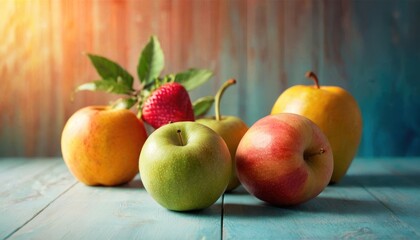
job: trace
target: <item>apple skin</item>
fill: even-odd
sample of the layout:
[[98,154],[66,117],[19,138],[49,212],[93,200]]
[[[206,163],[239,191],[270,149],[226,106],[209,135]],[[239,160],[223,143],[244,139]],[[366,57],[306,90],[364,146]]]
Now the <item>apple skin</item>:
[[[279,97],[273,106],[271,114],[284,113],[295,113],[307,117],[320,127],[329,140],[332,148],[334,160],[334,169],[332,177],[330,181],[332,184],[339,182],[346,173],[357,152],[361,140],[362,130],[362,119],[361,112],[357,103],[350,93],[340,87],[330,86],[320,86],[318,89],[316,86],[296,85],[284,91]],[[316,78],[316,83],[318,86],[318,81]]]
[[[235,158],[237,147],[241,139],[248,129],[248,127],[240,118],[233,116],[223,116],[219,121],[214,118],[204,118],[196,120],[196,122],[200,123],[210,128],[220,135],[223,138],[227,145],[232,159],[232,165],[235,166]],[[236,168],[232,166],[232,170],[230,180],[226,190],[227,192],[231,191],[240,185],[236,172]]]
[[273,205],[283,206],[300,204],[309,200],[320,194],[328,184],[333,170],[333,158],[331,148],[327,138],[319,128],[310,120],[300,115],[286,113],[267,116],[257,121],[248,131],[241,140],[236,153],[236,165],[238,177],[245,189],[258,198]]
[[106,106],[90,106],[81,109],[74,113],[68,120],[62,132],[61,143],[62,156],[71,173],[81,182],[87,185],[98,185],[113,186],[122,184],[128,182],[133,179],[138,172],[138,158],[142,147],[147,137],[143,122],[139,120],[133,112],[123,109],[112,109]]
[[[231,158],[228,147],[222,138],[215,132],[209,128],[201,124],[194,122],[177,122],[162,126],[151,134],[145,143],[140,154],[139,165],[141,179],[146,190],[152,197],[157,202],[162,206],[170,210],[179,211],[186,211],[204,209],[215,203],[225,190],[229,181],[232,165]],[[181,144],[180,135],[182,136],[182,142]],[[180,129],[180,133],[176,132]]]

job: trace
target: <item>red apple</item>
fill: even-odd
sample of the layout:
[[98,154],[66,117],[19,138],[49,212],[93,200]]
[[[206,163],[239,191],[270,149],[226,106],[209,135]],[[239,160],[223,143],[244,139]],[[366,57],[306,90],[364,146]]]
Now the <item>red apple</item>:
[[317,76],[313,72],[309,71],[306,76],[314,81],[315,86],[298,85],[291,87],[283,92],[276,101],[272,109],[271,114],[286,113],[294,113],[304,116],[308,118],[320,127],[320,128],[327,137],[332,147],[334,162],[334,169],[330,183],[338,183],[346,173],[356,153],[361,140],[362,130],[362,118],[360,109],[357,102],[351,94],[344,89],[336,86],[320,86]]
[[307,118],[300,115],[288,113],[266,116],[255,123],[242,138],[237,149],[236,158],[237,175],[246,190],[258,198],[271,204],[280,206],[300,204],[309,200],[320,194],[329,183],[333,169],[333,157],[331,147],[327,138],[317,125]]

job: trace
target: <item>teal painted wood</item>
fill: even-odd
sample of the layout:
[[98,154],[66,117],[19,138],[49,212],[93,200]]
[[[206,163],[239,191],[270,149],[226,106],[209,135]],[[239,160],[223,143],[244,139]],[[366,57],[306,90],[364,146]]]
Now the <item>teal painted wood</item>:
[[24,158],[13,158],[9,159],[0,159],[1,163],[0,161],[1,166],[0,169],[0,173],[9,171],[14,168],[19,167],[19,166],[25,164],[23,163],[27,163],[28,160]]
[[[316,198],[304,204],[295,207],[279,208],[268,205],[248,194],[242,189],[237,190],[234,194],[225,194],[224,201],[223,236],[227,239],[344,239],[352,238],[373,239],[386,239],[390,238],[403,239],[416,239],[420,237],[419,216],[418,210],[420,191],[418,184],[404,176],[395,175],[388,167],[393,167],[378,161],[365,161],[358,159],[353,164],[347,176],[337,185],[328,187]],[[418,178],[420,174],[419,169],[415,170],[411,169],[410,173]],[[420,159],[408,163],[412,165],[419,163]],[[397,168],[402,173],[408,169]],[[396,158],[394,161],[399,162]]]
[[360,184],[382,204],[394,214],[403,223],[407,225],[407,230],[411,230],[420,236],[420,169],[419,162],[414,162],[406,158],[404,159],[384,159],[381,163],[381,167],[376,163],[372,163],[368,161],[355,165],[350,173],[355,172],[358,174],[348,176],[349,180],[344,183],[352,182],[355,184]]
[[127,185],[116,187],[89,187],[79,183],[54,202],[34,219],[13,235],[11,239],[219,239],[221,235],[221,199],[211,207],[202,211],[183,213],[170,211],[157,204],[146,192],[138,177]]
[[416,30],[420,17],[420,1],[380,1],[376,0],[364,1],[299,1],[249,0],[247,4],[246,28],[247,34],[247,71],[245,91],[240,93],[239,100],[248,107],[242,109],[240,116],[249,124],[270,113],[274,101],[287,88],[297,84],[312,85],[304,76],[306,70],[314,70],[318,75],[321,85],[333,85],[345,88],[354,96],[360,105],[364,122],[362,141],[358,152],[359,156],[420,156],[420,112],[416,109],[420,109],[420,85],[415,77],[420,63],[420,31]]
[[224,198],[206,210],[186,213],[180,213],[167,210],[160,206],[147,194],[138,177],[128,184],[117,187],[89,187],[77,182],[71,175],[61,159],[49,160],[28,160],[0,159],[0,180],[3,184],[0,193],[0,240],[10,235],[9,239],[221,239],[354,239],[420,239],[420,187],[420,158],[362,159],[358,157],[352,165],[347,175],[339,184],[327,187],[318,197],[302,205],[284,208],[274,207],[264,203],[247,193],[242,187],[229,194],[225,194]]
[[29,160],[15,159],[0,159],[0,181],[3,185],[0,189],[0,239],[7,237],[24,225],[33,218],[73,184],[76,182],[67,170],[62,161],[56,160]]

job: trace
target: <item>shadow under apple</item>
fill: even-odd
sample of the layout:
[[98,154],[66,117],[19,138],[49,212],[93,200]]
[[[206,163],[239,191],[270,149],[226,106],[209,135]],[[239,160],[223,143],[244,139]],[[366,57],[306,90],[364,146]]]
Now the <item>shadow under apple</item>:
[[253,204],[236,203],[232,202],[226,203],[223,206],[224,216],[234,216],[247,218],[260,217],[268,217],[273,216],[282,217],[288,215],[298,214],[299,212],[312,213],[326,213],[335,215],[348,214],[379,214],[388,211],[380,203],[373,200],[345,199],[319,196],[314,199],[302,204],[294,206],[276,206],[261,201],[257,201]]
[[420,173],[416,172],[407,173],[399,174],[398,173],[392,174],[375,174],[365,175],[367,174],[361,175],[348,175],[344,177],[341,181],[333,185],[328,186],[334,188],[345,187],[349,187],[354,186],[358,187],[362,186],[367,187],[411,187],[418,188],[420,185]]

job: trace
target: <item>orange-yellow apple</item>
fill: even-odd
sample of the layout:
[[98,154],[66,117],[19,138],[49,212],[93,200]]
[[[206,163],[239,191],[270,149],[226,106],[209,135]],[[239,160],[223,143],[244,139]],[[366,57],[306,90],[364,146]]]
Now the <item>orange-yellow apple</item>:
[[316,86],[311,86],[299,85],[291,87],[283,92],[276,101],[272,109],[271,114],[284,113],[293,113],[305,116],[319,126],[328,138],[332,148],[334,161],[334,169],[330,183],[337,183],[346,173],[356,153],[361,140],[362,128],[362,121],[361,112],[357,103],[350,93],[342,88],[334,86],[319,86],[318,80],[316,76],[313,72],[307,72],[306,76],[314,80]]
[[258,198],[271,204],[280,206],[295,205],[305,202],[317,196],[328,185],[333,169],[333,159],[330,145],[326,137],[316,124],[303,116],[287,113],[265,116],[251,126],[240,142],[236,155],[236,165],[238,177],[245,189]]
[[143,122],[138,119],[135,114],[128,110],[124,109],[114,109],[104,106],[89,106],[81,109],[74,113],[68,120],[62,132],[61,144],[62,156],[71,173],[81,182],[87,185],[99,185],[112,186],[122,184],[128,182],[133,179],[138,172],[138,160],[141,149],[147,137],[146,131]]
[[[235,116],[222,116],[220,113],[220,101],[223,94],[226,88],[236,83],[236,79],[230,79],[224,83],[217,93],[215,97],[215,117],[203,118],[195,121],[211,128],[223,138],[227,145],[229,149],[231,155],[233,166],[235,165],[235,156],[237,147],[242,137],[246,132],[248,130],[248,126],[239,118]],[[241,184],[240,183],[236,175],[236,169],[237,168],[233,167],[229,183],[226,191],[231,191]]]
[[228,184],[232,166],[229,151],[223,139],[215,132],[209,128],[201,124],[194,122],[176,122],[170,124],[164,125],[153,132],[146,141],[140,154],[139,165],[141,179],[146,190],[159,204],[168,209],[178,211],[185,211],[202,209],[210,206],[222,195]]

